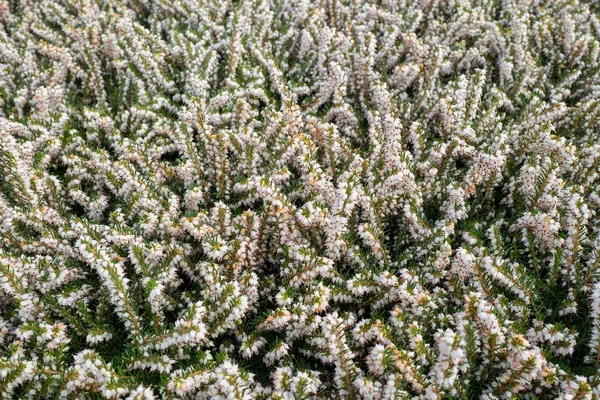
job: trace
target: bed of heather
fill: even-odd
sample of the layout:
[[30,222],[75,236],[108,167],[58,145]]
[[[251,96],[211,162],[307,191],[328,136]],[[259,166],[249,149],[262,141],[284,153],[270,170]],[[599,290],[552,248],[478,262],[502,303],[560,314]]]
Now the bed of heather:
[[593,0],[4,0],[0,1],[0,396],[4,399],[450,399],[600,399],[600,2]]

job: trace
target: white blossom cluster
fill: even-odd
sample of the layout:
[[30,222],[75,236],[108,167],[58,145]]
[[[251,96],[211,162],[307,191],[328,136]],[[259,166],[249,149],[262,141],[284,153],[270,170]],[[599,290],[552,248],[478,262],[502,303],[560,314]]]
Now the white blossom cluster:
[[366,399],[600,399],[600,2],[593,0],[0,0],[0,397],[40,399]]

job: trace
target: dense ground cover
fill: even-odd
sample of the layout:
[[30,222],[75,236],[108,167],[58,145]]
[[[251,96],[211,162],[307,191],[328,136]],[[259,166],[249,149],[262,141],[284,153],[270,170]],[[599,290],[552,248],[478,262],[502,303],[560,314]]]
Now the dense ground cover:
[[175,399],[186,398],[511,399],[600,399],[600,26],[598,1],[566,0],[244,0],[66,0],[46,1],[0,0],[0,388],[3,398],[84,398]]

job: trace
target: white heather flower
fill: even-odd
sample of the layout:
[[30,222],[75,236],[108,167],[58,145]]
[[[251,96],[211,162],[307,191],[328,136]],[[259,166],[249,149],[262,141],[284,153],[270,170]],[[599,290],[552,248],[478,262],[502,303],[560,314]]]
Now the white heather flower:
[[126,399],[129,400],[152,400],[156,399],[151,389],[141,385],[137,387],[137,388],[130,392],[130,393]]
[[264,363],[268,366],[272,365],[282,358],[288,354],[289,347],[285,342],[280,342],[273,347],[263,358]]

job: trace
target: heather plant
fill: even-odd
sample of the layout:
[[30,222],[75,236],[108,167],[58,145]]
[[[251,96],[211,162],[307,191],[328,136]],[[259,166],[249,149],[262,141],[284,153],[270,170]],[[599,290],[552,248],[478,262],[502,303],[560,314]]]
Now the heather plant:
[[600,3],[591,0],[1,0],[0,7],[0,390],[2,398],[55,399],[468,399],[600,399]]

